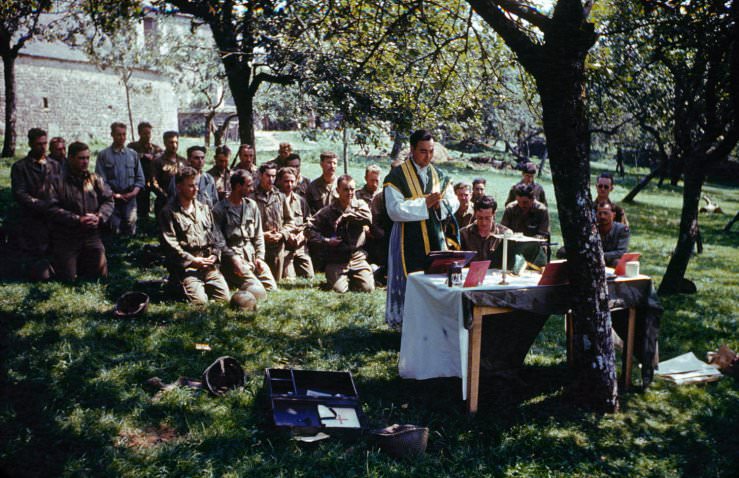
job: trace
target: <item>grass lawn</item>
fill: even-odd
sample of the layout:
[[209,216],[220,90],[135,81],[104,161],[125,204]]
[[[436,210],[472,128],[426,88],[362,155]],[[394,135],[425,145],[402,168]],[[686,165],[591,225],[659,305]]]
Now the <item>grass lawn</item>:
[[[561,317],[552,317],[532,348],[521,378],[528,384],[513,391],[512,402],[495,400],[494,390],[483,390],[480,414],[473,420],[466,417],[457,378],[418,382],[401,380],[396,372],[401,335],[384,326],[384,291],[340,296],[320,289],[320,279],[284,284],[252,313],[239,313],[219,304],[198,309],[155,294],[147,316],[132,321],[114,320],[109,313],[117,297],[140,280],[164,277],[165,268],[138,260],[137,253],[146,244],[156,242],[151,227],[147,238],[108,242],[111,277],[106,283],[34,284],[13,280],[0,281],[0,469],[10,476],[246,476],[250,477],[459,476],[655,476],[739,477],[739,382],[730,378],[711,384],[676,387],[657,380],[647,392],[622,396],[620,413],[600,417],[574,408],[563,395],[568,379]],[[352,442],[333,439],[305,446],[269,429],[262,390],[263,369],[268,366],[352,371],[371,427],[400,423],[424,424],[431,429],[428,454],[412,463],[394,461],[363,438]],[[700,358],[723,343],[739,349],[737,299],[739,288],[739,232],[724,233],[720,230],[739,207],[739,189],[706,187],[727,214],[702,217],[705,253],[692,259],[687,276],[697,282],[699,294],[665,298],[660,343],[662,360],[691,350]],[[642,270],[659,281],[675,243],[681,201],[679,188],[649,188],[627,210],[633,233],[631,249],[642,252]],[[175,389],[157,396],[144,382],[155,375],[170,383],[180,375],[196,377],[219,355],[233,355],[243,363],[250,377],[247,386],[220,399],[187,389]],[[317,152],[331,146],[329,142],[305,143],[293,133],[263,136],[259,162],[273,157],[281,139],[293,141],[303,156],[305,176],[318,176]],[[455,179],[488,178],[488,189],[501,201],[518,174],[457,167],[448,169]],[[9,210],[9,160],[0,163],[0,218]],[[638,178],[634,175],[619,183],[614,198],[620,198]],[[353,159],[349,173],[361,177],[365,162]],[[212,352],[195,351],[195,342],[209,342]],[[542,184],[554,204],[553,186],[545,179]],[[559,235],[557,219],[553,213],[554,237]],[[593,171],[613,165],[597,163]]]

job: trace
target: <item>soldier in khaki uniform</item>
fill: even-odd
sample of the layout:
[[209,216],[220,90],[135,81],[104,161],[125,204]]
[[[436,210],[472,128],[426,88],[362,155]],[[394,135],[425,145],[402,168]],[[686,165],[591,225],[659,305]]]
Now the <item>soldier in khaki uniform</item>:
[[368,166],[365,170],[365,185],[360,189],[355,192],[355,198],[364,201],[371,206],[374,197],[382,192],[381,188],[379,187],[381,170],[379,166],[373,164]]
[[496,201],[491,196],[484,196],[474,204],[474,213],[475,221],[460,231],[462,249],[468,251],[476,251],[477,253],[472,260],[476,261],[491,260],[491,268],[502,268],[502,239],[496,238],[495,235],[503,234],[510,229],[495,222],[495,215],[497,207]]
[[128,143],[127,148],[137,151],[145,179],[145,187],[140,190],[137,199],[137,209],[140,216],[144,221],[148,221],[151,210],[151,201],[150,201],[152,177],[154,169],[154,160],[163,152],[162,148],[152,142],[152,134],[153,126],[147,122],[140,122],[137,127],[139,137],[139,141]]
[[277,180],[280,190],[285,196],[285,200],[292,216],[293,227],[290,231],[286,243],[286,253],[284,261],[283,272],[283,277],[292,277],[296,276],[313,279],[314,275],[313,263],[305,247],[307,240],[304,230],[310,217],[310,212],[306,199],[295,193],[294,189],[298,173],[294,168],[284,167],[278,171]]
[[260,177],[260,182],[254,192],[252,197],[256,202],[261,214],[263,231],[266,247],[265,258],[275,279],[279,282],[282,278],[284,266],[285,246],[293,227],[291,214],[284,197],[274,185],[276,179],[277,169],[275,163],[265,163],[259,167]]
[[474,213],[473,204],[471,201],[471,187],[469,184],[460,182],[454,185],[454,191],[459,201],[460,205],[454,215],[460,230],[469,225],[474,221]]
[[74,281],[78,276],[88,278],[106,278],[108,273],[105,251],[100,234],[101,227],[111,216],[114,206],[113,191],[95,174],[89,172],[90,150],[85,143],[75,142],[69,145],[69,158],[63,172],[51,181],[49,196],[50,205],[48,213],[52,226],[53,261],[56,275],[62,281]]
[[287,159],[291,156],[292,152],[292,148],[291,144],[287,142],[279,143],[278,155],[271,161],[276,164],[279,168],[287,166]]
[[297,175],[295,183],[294,192],[301,196],[301,197],[306,198],[308,188],[311,182],[308,178],[302,176],[301,171],[301,157],[297,154],[293,153],[286,159],[286,167],[291,167],[296,171]]
[[365,202],[354,199],[355,184],[351,176],[345,175],[337,179],[337,190],[339,197],[334,199],[331,204],[321,209],[311,220],[308,227],[309,241],[323,250],[326,264],[325,269],[327,283],[335,292],[344,293],[350,290],[362,292],[370,292],[374,290],[374,281],[372,269],[367,261],[367,256],[363,248],[365,241],[365,230],[371,225],[372,217],[369,208]]
[[[500,223],[517,233],[521,233],[526,236],[548,239],[550,234],[548,209],[544,205],[533,198],[533,187],[528,184],[518,184],[515,189],[516,200],[507,205]],[[520,242],[515,247],[516,251],[524,256],[526,260],[538,266],[546,265],[546,255],[537,242]]]
[[259,183],[259,173],[258,168],[256,165],[256,157],[254,148],[248,144],[241,144],[238,151],[231,165],[231,170],[245,170],[253,176],[256,183]]
[[46,154],[47,146],[47,133],[39,128],[32,128],[28,133],[30,151],[26,157],[14,163],[11,168],[11,188],[13,196],[19,207],[19,221],[13,236],[17,243],[19,250],[19,256],[23,262],[27,262],[30,267],[29,273],[32,280],[47,280],[50,276],[50,272],[45,255],[49,252],[50,244],[50,230],[45,216],[48,206],[48,190],[50,178],[60,172],[59,164],[55,161],[48,159]]
[[177,153],[179,142],[179,133],[172,131],[168,131],[163,134],[163,139],[165,151],[156,158],[153,165],[151,188],[156,197],[155,202],[155,214],[158,218],[160,212],[167,203],[170,198],[169,186],[172,180],[180,170],[188,165],[186,159]]
[[322,152],[320,156],[320,165],[322,169],[322,175],[311,182],[306,193],[306,198],[312,214],[316,213],[322,208],[331,202],[331,198],[335,196],[336,180],[335,176],[337,164],[337,157],[335,153],[331,152]]
[[229,167],[229,157],[232,151],[226,145],[216,147],[214,158],[215,165],[206,172],[214,179],[218,196],[218,200],[222,200],[229,196],[230,192],[230,179],[231,171]]
[[533,163],[529,162],[524,165],[522,172],[522,180],[511,187],[510,191],[505,203],[506,206],[517,199],[515,192],[517,186],[524,184],[530,185],[532,189],[533,199],[541,203],[545,206],[547,206],[546,196],[544,190],[540,184],[534,182],[534,178],[537,172],[537,166]]
[[210,298],[214,300],[228,301],[230,297],[228,285],[218,266],[219,259],[225,244],[221,231],[215,225],[210,209],[196,200],[197,188],[195,181],[197,173],[193,168],[184,167],[175,175],[176,195],[161,211],[158,218],[161,232],[160,240],[166,256],[168,268],[173,279],[179,281],[182,286],[186,298],[189,302],[197,304],[206,304]]
[[261,223],[261,214],[254,200],[247,198],[253,191],[253,177],[244,170],[237,170],[230,177],[230,193],[228,197],[217,203],[213,210],[214,219],[226,242],[222,255],[222,271],[230,285],[250,292],[258,299],[266,298],[266,290],[277,290],[277,285],[268,265],[265,261],[265,246]]

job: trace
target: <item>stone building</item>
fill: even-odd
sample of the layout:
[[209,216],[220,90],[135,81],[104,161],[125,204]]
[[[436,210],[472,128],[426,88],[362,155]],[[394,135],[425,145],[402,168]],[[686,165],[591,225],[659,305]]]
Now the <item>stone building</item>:
[[[52,43],[34,40],[22,50],[16,62],[17,134],[16,144],[21,153],[25,148],[27,131],[34,126],[46,129],[50,136],[62,136],[69,142],[74,140],[89,141],[96,139],[106,142],[110,139],[109,127],[112,122],[119,121],[128,124],[128,112],[124,87],[117,74],[111,70],[101,70],[87,59],[85,54],[60,42]],[[136,70],[132,78],[132,93],[131,98],[134,126],[141,121],[148,121],[154,126],[155,140],[164,131],[178,128],[178,101],[172,84],[162,75],[154,71]],[[4,118],[4,87],[0,82],[0,118]],[[0,132],[4,131],[4,123],[0,120]]]

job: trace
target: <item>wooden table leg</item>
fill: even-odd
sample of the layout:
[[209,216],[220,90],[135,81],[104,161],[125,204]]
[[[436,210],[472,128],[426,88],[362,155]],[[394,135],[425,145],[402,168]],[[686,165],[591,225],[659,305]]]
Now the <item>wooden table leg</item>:
[[478,408],[480,367],[481,339],[482,331],[482,311],[480,307],[473,307],[473,322],[469,332],[468,366],[467,389],[467,402],[469,414],[475,414]]
[[565,315],[565,323],[566,341],[567,361],[568,367],[572,368],[574,365],[574,349],[573,338],[574,334],[573,327],[573,319],[572,312],[568,311]]
[[628,324],[626,345],[624,351],[625,358],[624,361],[624,391],[628,391],[632,384],[631,375],[633,365],[634,343],[635,328],[636,312],[636,308],[632,307],[628,309]]

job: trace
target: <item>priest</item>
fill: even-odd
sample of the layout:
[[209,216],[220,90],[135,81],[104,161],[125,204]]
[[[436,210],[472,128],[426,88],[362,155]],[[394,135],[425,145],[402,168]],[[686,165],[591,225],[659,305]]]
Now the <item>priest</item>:
[[398,329],[402,327],[404,302],[407,274],[424,269],[426,257],[430,251],[446,250],[446,246],[442,223],[445,218],[454,214],[459,204],[446,176],[432,165],[434,150],[434,139],[431,133],[425,130],[417,130],[410,137],[411,148],[409,157],[398,167],[393,169],[385,179],[383,187],[388,216],[393,222],[389,245],[387,300],[386,307],[386,322],[392,327]]

